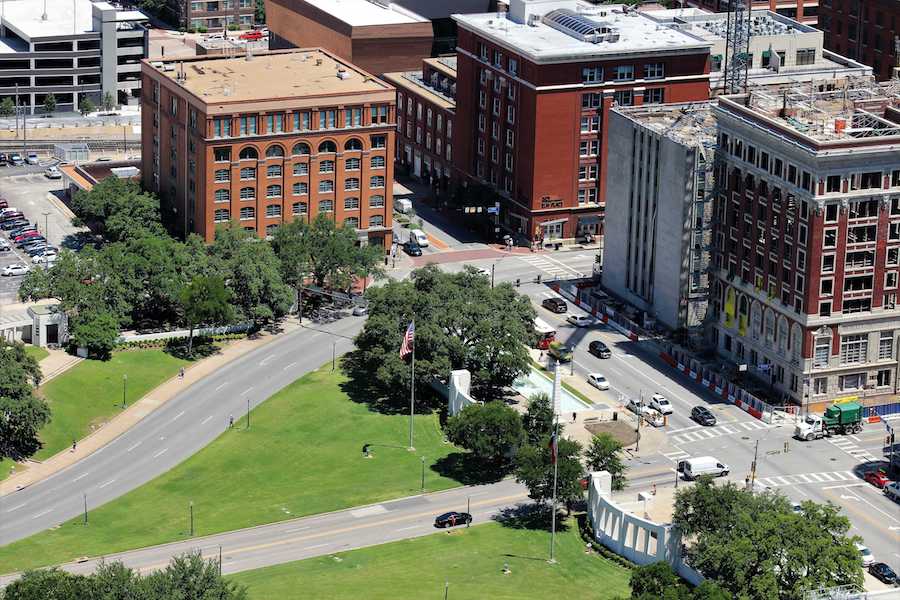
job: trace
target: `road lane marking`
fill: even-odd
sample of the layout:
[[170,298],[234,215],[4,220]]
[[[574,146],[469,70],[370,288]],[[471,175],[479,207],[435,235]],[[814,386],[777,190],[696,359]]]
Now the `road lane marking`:
[[153,458],[157,458],[161,456],[167,452],[167,448],[165,448],[153,455]]
[[102,489],[110,485],[115,482],[115,479],[111,480],[110,480],[103,484],[99,486],[99,489]]
[[259,363],[260,366],[266,366],[268,362],[275,358],[275,354],[270,354],[270,355],[266,357],[262,360]]
[[413,525],[397,529],[398,532],[402,531],[406,531],[418,528],[422,525]]
[[668,432],[666,433],[673,434],[678,433],[684,431],[692,430],[701,427],[701,425],[694,425],[690,426],[677,429],[668,430]]
[[54,509],[49,509],[44,511],[33,516],[32,519],[37,519],[50,513]]
[[142,444],[142,441],[139,441],[127,449],[127,452],[130,452]]
[[863,482],[858,483],[844,484],[828,486],[823,487],[820,489],[825,490],[838,489],[856,487],[862,487],[870,484]]
[[211,415],[201,421],[201,425],[204,425],[212,419],[214,417]]
[[23,508],[28,505],[26,504],[28,503],[24,503],[9,509],[4,512],[9,513],[10,513],[19,509]]
[[283,369],[281,370],[286,371],[292,368],[297,365],[297,362],[293,362],[283,368]]
[[173,422],[180,418],[180,417],[184,415],[185,411],[182,411],[180,412],[172,418],[170,422]]
[[225,382],[223,383],[217,387],[216,387],[214,391],[219,391],[228,385],[228,382]]
[[252,386],[248,388],[243,392],[242,391],[241,396],[245,396],[246,395],[251,391],[253,390],[253,386]]
[[301,531],[311,529],[309,528],[311,527],[307,526],[306,527],[292,528],[294,529],[285,530],[285,533],[293,533]]
[[90,473],[85,473],[73,479],[73,482],[78,481],[82,479],[88,475]]

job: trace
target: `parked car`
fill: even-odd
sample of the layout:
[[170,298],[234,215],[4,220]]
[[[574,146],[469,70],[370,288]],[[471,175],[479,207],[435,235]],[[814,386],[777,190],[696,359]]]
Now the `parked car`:
[[684,477],[687,481],[693,480],[702,475],[711,475],[719,477],[727,476],[730,470],[727,464],[725,464],[710,456],[702,456],[687,459],[685,460]]
[[44,171],[44,176],[49,179],[53,180],[57,180],[62,178],[62,174],[60,170],[55,166],[51,166]]
[[0,166],[7,166],[8,164],[8,158],[6,153],[0,153]]
[[0,223],[0,229],[8,232],[12,230],[17,229],[25,225],[29,225],[29,222],[23,218],[17,217]]
[[890,585],[896,585],[898,582],[898,577],[891,567],[885,563],[881,562],[875,562],[868,566],[869,573],[874,577],[883,583]]
[[566,320],[577,327],[588,327],[596,323],[596,319],[590,316],[584,315],[569,315]]
[[364,316],[368,315],[368,307],[364,305],[358,305],[353,308],[352,312],[353,316]]
[[52,263],[56,261],[57,254],[53,253],[43,254],[37,255],[32,258],[32,263],[37,264]]
[[34,230],[29,230],[21,233],[13,238],[13,240],[19,248],[20,247],[33,238],[39,238],[44,239],[38,231]]
[[26,222],[26,224],[17,227],[13,229],[9,230],[8,235],[11,240],[27,232],[37,231],[37,226]]
[[715,415],[707,408],[703,406],[694,406],[691,411],[691,419],[701,425],[708,426],[715,426],[717,422]]
[[257,30],[244,31],[240,36],[239,36],[241,40],[254,41],[262,40],[265,36],[261,31]]
[[884,470],[879,469],[866,472],[864,475],[864,480],[880,489],[884,489],[884,487],[891,483],[891,481]]
[[671,403],[663,396],[659,394],[654,394],[649,401],[649,405],[664,415],[672,414],[673,410]]
[[860,554],[861,559],[863,567],[868,567],[875,563],[874,557],[870,549],[864,545],[856,541],[855,545]]
[[568,308],[566,301],[561,298],[554,297],[552,298],[547,298],[542,301],[541,305],[546,309],[557,314],[561,314],[566,313]]
[[442,528],[452,527],[457,525],[470,524],[472,521],[472,516],[468,513],[463,512],[449,511],[451,512],[444,513],[435,518],[435,527]]
[[568,362],[572,360],[574,349],[570,346],[557,342],[552,342],[548,348],[547,354],[561,363]]
[[27,164],[34,165],[39,164],[39,158],[36,152],[29,152],[26,156],[25,160]]
[[592,373],[587,376],[587,380],[589,384],[600,390],[609,390],[610,386],[608,381],[605,376],[599,373]]
[[40,243],[36,244],[29,248],[23,250],[31,257],[50,252],[58,254],[58,249],[48,245],[45,241]]
[[8,207],[8,201],[4,199],[0,199],[0,210],[6,210]]
[[409,232],[409,241],[415,243],[421,247],[429,247],[429,241],[427,235],[420,229],[414,229]]
[[4,223],[10,221],[23,219],[24,217],[23,213],[14,209],[7,209],[0,217],[0,222]]
[[607,345],[604,342],[597,340],[590,342],[588,349],[589,353],[601,359],[606,359],[611,357],[611,351]]
[[8,155],[8,161],[15,166],[20,166],[25,163],[24,158],[19,153],[15,152]]
[[422,249],[418,244],[408,241],[403,244],[403,248],[404,252],[410,256],[422,256]]
[[5,277],[25,275],[30,269],[25,265],[19,264],[15,264],[6,266],[1,272],[0,270],[0,275]]
[[645,403],[643,404],[636,399],[630,399],[626,404],[626,409],[639,416],[646,422],[649,423],[655,427],[660,427],[665,423],[660,413]]
[[0,240],[0,252],[7,252],[12,250],[11,245],[7,242],[4,240]]
[[895,502],[900,503],[900,482],[894,482],[887,485],[883,488],[883,491],[886,496]]

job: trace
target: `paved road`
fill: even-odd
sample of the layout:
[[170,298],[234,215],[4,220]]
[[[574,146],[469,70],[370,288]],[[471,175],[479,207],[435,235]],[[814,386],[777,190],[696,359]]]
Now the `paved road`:
[[363,321],[357,317],[349,317],[316,329],[299,329],[244,356],[184,391],[113,442],[67,469],[40,483],[0,498],[0,546],[23,538],[73,518],[82,512],[85,493],[89,510],[116,498],[167,471],[208,444],[225,429],[229,415],[243,416],[249,406],[255,406],[299,377],[331,359],[334,340],[338,355],[352,349],[352,337],[361,329]]

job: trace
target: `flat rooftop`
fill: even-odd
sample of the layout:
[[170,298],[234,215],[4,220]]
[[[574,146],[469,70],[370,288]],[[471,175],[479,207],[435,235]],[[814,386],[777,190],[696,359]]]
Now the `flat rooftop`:
[[3,7],[3,22],[5,26],[15,31],[26,39],[71,35],[79,35],[93,32],[92,3],[88,0],[46,0],[46,19],[42,18],[44,14],[42,0],[5,0]]
[[382,2],[370,0],[303,0],[308,4],[354,27],[430,22],[427,18],[423,17],[416,13],[401,6],[387,1]]
[[453,18],[461,26],[529,58],[536,63],[641,53],[708,49],[713,44],[694,35],[674,29],[649,17],[654,12],[644,13],[619,5],[596,5],[580,0],[551,0],[540,2],[521,0],[512,0],[509,12],[466,15],[454,14]]
[[716,119],[713,109],[717,103],[711,101],[693,103],[649,105],[630,107],[617,107],[613,110],[644,126],[648,129],[684,145],[693,147],[700,146],[710,148],[715,146],[717,137],[716,126]]
[[447,110],[455,110],[456,104],[453,97],[429,85],[423,80],[421,71],[411,71],[407,72],[395,72],[382,74],[384,78],[393,85],[430,101],[437,106]]
[[[221,55],[196,59],[174,59],[166,61],[144,60],[147,65],[207,103],[225,103],[259,101],[299,97],[333,95],[392,90],[390,86],[348,63],[341,61],[319,49],[301,49],[254,54],[250,59],[243,55],[232,57]],[[185,80],[179,81],[178,77],[183,68]]]
[[[724,40],[727,36],[727,13],[712,13],[699,9],[687,8],[649,11],[645,13],[648,17],[661,23],[672,25],[703,38],[713,40]],[[817,29],[792,19],[767,10],[755,10],[751,12],[750,31],[752,37],[792,35],[811,33],[818,33]]]

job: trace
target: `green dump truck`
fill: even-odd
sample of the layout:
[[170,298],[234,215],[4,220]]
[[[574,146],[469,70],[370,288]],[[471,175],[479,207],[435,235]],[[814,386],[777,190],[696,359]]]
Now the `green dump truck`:
[[805,419],[795,427],[794,438],[807,441],[836,434],[850,434],[859,432],[862,428],[863,407],[854,401],[829,406],[822,415],[813,414],[807,415]]

